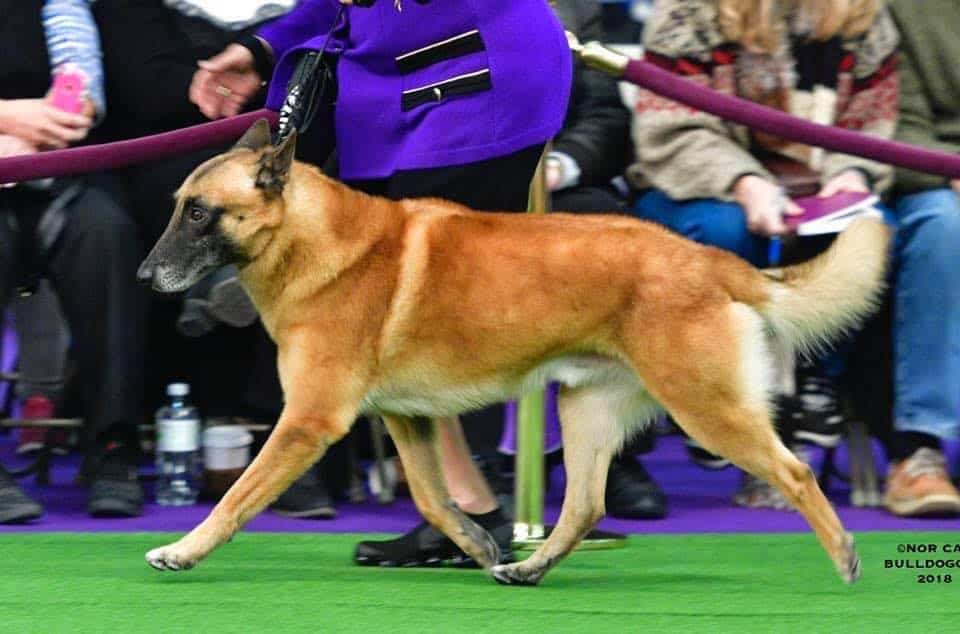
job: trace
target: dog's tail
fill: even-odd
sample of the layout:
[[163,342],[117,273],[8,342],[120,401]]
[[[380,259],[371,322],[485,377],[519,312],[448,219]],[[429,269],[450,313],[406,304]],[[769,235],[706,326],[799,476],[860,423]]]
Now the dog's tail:
[[734,298],[753,306],[764,318],[780,338],[793,349],[807,355],[818,351],[856,327],[878,307],[885,284],[889,245],[893,231],[878,217],[867,217],[856,221],[840,234],[828,250],[809,261],[797,265],[760,271],[762,292],[743,293],[740,298],[733,288]]

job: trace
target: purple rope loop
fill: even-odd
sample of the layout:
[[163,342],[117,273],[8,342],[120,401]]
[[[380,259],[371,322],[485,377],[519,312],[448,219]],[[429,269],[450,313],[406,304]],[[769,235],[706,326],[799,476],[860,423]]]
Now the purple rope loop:
[[801,143],[870,159],[889,164],[952,178],[960,178],[960,156],[878,138],[832,126],[818,124],[798,118],[781,111],[709,89],[682,78],[649,62],[631,59],[624,73],[624,79],[660,95],[727,120],[742,124],[763,132]]
[[[817,124],[741,98],[723,94],[701,86],[643,60],[630,60],[624,72],[625,80],[686,105],[752,128],[790,140],[879,161],[885,163],[951,178],[960,178],[960,156],[878,138],[832,126]],[[266,109],[247,114],[142,138],[23,156],[0,159],[0,183],[18,182],[42,178],[63,176],[117,168],[205,148],[238,138],[255,120],[266,116],[275,126],[278,114]]]
[[198,150],[236,140],[257,120],[266,117],[274,127],[277,121],[277,112],[262,109],[256,111],[220,120],[135,139],[0,159],[0,183],[14,183],[50,177],[59,177],[119,168]]

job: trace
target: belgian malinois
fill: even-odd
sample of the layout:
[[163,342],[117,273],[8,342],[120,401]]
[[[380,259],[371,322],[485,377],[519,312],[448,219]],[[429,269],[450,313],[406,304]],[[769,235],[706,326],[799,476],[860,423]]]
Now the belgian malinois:
[[[278,349],[278,366],[286,404],[279,421],[259,455],[204,521],[180,541],[149,551],[145,559],[161,571],[190,569],[277,497],[365,412],[382,415],[397,446],[417,505],[424,517],[504,584],[536,584],[604,514],[604,490],[609,462],[627,438],[663,407],[703,447],[773,484],[805,516],[844,581],[853,582],[861,569],[854,545],[808,468],[779,441],[770,419],[771,358],[775,349],[811,350],[851,328],[873,309],[884,283],[889,230],[879,218],[858,220],[821,256],[798,266],[760,271],[726,252],[698,245],[653,224],[626,217],[479,213],[440,199],[387,200],[359,193],[294,160],[295,133],[273,146],[267,124],[261,120],[230,151],[199,166],[178,189],[172,221],[137,273],[161,292],[182,291],[216,268],[233,262]],[[559,523],[544,544],[524,562],[498,566],[498,545],[450,500],[438,464],[433,420],[515,397],[550,380],[562,383],[559,401],[568,482]]]

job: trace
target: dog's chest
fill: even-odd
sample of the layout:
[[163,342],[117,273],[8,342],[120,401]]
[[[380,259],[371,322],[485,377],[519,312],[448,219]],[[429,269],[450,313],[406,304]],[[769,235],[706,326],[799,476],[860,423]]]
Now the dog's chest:
[[362,408],[363,413],[431,417],[451,416],[515,398],[544,386],[549,382],[557,382],[570,387],[614,381],[638,381],[632,372],[618,361],[595,355],[572,355],[547,361],[519,375],[512,373],[494,374],[481,380],[470,382],[456,382],[448,380],[433,369],[424,369],[404,379],[386,381],[371,390],[364,398]]

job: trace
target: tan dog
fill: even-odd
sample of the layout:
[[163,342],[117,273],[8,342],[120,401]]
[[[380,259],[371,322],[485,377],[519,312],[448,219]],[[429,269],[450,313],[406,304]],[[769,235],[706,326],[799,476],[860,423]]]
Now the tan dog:
[[[348,430],[359,413],[376,413],[384,416],[404,464],[412,493],[422,515],[503,583],[536,584],[602,516],[608,463],[626,439],[662,407],[701,445],[775,485],[805,516],[843,579],[851,583],[860,573],[853,541],[818,487],[811,470],[782,445],[771,425],[769,398],[771,339],[804,350],[827,342],[871,312],[883,284],[889,231],[880,220],[861,220],[844,233],[827,253],[801,266],[761,272],[728,253],[695,244],[654,225],[625,217],[554,214],[543,216],[480,213],[437,199],[391,201],[358,193],[293,159],[293,136],[273,148],[265,122],[260,122],[229,152],[200,165],[179,189],[172,222],[139,271],[158,291],[182,291],[214,268],[234,261],[268,331],[279,347],[279,370],[285,397],[284,412],[263,450],[204,522],[177,542],[148,552],[147,561],[157,569],[178,570],[193,567],[272,501]],[[440,472],[432,420],[519,395],[550,380],[561,382],[560,409],[568,483],[560,521],[548,540],[525,562],[499,566],[497,544],[450,501]]]

